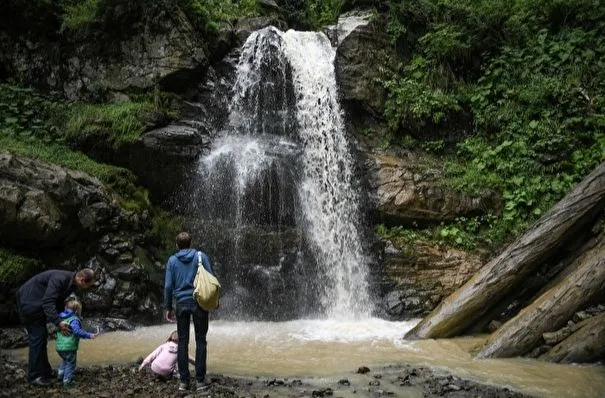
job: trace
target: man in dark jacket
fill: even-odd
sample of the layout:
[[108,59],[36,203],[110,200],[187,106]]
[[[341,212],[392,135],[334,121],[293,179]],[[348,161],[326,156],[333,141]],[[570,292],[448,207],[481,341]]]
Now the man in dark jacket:
[[[200,392],[208,390],[209,386],[205,383],[207,350],[208,312],[199,307],[193,297],[194,281],[198,267],[198,253],[195,248],[191,248],[191,239],[189,234],[181,231],[176,238],[176,243],[179,251],[170,257],[166,267],[164,300],[165,312],[165,317],[168,322],[177,322],[178,344],[177,360],[180,377],[179,390],[184,391],[188,389],[190,376],[188,364],[188,350],[191,318],[193,318],[194,329],[196,342],[195,369],[196,373],[196,390]],[[209,272],[213,273],[211,262],[205,253],[199,251],[203,267]],[[173,307],[173,298],[176,302],[176,316]]]
[[62,270],[48,270],[35,275],[21,286],[16,294],[18,310],[21,320],[27,331],[29,347],[28,368],[27,380],[34,385],[41,386],[49,386],[52,370],[48,360],[47,349],[48,333],[46,323],[52,323],[60,329],[62,333],[67,335],[71,333],[69,325],[62,321],[59,314],[64,308],[64,302],[69,295],[77,290],[85,291],[91,289],[96,282],[94,271],[88,267],[77,272],[73,272]]

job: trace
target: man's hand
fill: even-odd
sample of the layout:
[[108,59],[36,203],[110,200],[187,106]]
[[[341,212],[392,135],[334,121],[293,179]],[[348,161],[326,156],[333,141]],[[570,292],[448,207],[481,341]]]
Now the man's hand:
[[176,321],[174,310],[167,310],[164,315],[166,320],[167,321],[171,323],[175,323]]
[[65,321],[64,323],[63,321],[59,323],[59,328],[61,333],[66,336],[70,336],[72,334],[70,326]]

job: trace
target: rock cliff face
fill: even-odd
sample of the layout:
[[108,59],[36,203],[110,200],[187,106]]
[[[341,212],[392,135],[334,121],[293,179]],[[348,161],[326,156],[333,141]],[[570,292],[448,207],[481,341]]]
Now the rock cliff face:
[[16,157],[7,153],[0,153],[0,240],[13,245],[34,244],[38,247],[55,247],[72,243],[75,239],[85,239],[112,230],[117,230],[127,223],[127,217],[100,182],[83,173],[68,170],[32,159]]
[[465,282],[483,265],[480,258],[460,250],[443,248],[420,241],[411,243],[395,242],[398,247],[389,244],[385,251],[383,264],[385,272],[389,280],[395,284],[395,288],[384,296],[382,304],[387,314],[395,319],[401,319],[424,316],[438,305],[441,300],[449,295]]
[[45,39],[35,42],[17,37],[11,37],[8,32],[1,32],[0,59],[8,76],[18,76],[21,80],[39,87],[62,92],[71,100],[84,100],[88,99],[101,100],[110,98],[118,93],[149,89],[156,85],[174,91],[182,91],[188,88],[192,80],[199,78],[209,63],[209,45],[200,37],[184,14],[178,10],[158,22],[157,26],[145,25],[139,32],[113,40],[97,41],[90,38],[84,38],[80,41],[77,37],[71,41],[49,41]]
[[[83,173],[73,171],[33,159],[14,156],[5,152],[0,152],[0,242],[3,247],[17,248],[30,256],[40,258],[45,268],[57,268],[72,269],[88,266],[96,270],[100,278],[101,288],[83,298],[88,310],[99,311],[105,314],[132,315],[138,310],[139,319],[153,318],[158,315],[157,296],[151,301],[147,300],[149,287],[157,282],[156,291],[162,283],[154,281],[153,274],[162,272],[160,268],[146,260],[139,247],[143,243],[142,232],[148,228],[146,215],[123,211],[111,193],[98,181]],[[14,322],[14,292],[18,286],[2,282],[3,289],[0,293],[0,323]]]
[[488,192],[480,196],[473,197],[442,187],[440,183],[441,177],[441,170],[436,166],[431,166],[430,161],[410,153],[403,156],[399,156],[374,151],[366,155],[369,172],[368,178],[377,218],[389,224],[409,224],[414,222],[418,224],[435,223],[442,221],[451,220],[459,216],[485,213],[485,211],[498,208],[499,204],[498,198],[492,193]]

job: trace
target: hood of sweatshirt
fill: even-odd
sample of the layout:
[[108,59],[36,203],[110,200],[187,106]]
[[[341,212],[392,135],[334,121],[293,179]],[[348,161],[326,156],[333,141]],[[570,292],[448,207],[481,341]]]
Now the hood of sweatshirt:
[[64,320],[72,316],[76,315],[74,311],[70,309],[66,309],[59,314],[59,315],[62,320]]
[[178,260],[183,263],[186,264],[192,263],[196,258],[196,256],[197,250],[193,248],[189,248],[185,249],[182,249],[178,252],[175,255]]
[[167,346],[168,352],[176,354],[178,350],[178,344],[174,342],[170,341],[171,342],[167,342]]

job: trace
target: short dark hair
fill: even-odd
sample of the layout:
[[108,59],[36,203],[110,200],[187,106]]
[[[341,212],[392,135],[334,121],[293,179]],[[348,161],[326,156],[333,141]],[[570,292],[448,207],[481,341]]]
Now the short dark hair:
[[182,232],[177,235],[176,240],[177,247],[180,249],[185,249],[190,247],[191,243],[191,238],[188,232]]
[[83,281],[86,283],[89,283],[96,280],[96,276],[94,271],[92,269],[88,268],[81,269],[83,270],[78,271],[78,275],[82,277],[83,277]]

